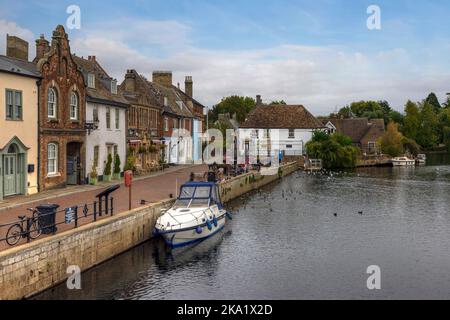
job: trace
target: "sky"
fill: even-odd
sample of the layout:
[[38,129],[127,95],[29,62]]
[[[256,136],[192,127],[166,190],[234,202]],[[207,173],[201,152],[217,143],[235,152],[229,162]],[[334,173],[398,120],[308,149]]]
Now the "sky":
[[[111,76],[122,82],[126,69],[135,69],[150,79],[153,70],[169,70],[173,72],[174,84],[184,85],[184,77],[190,74],[194,79],[194,97],[207,106],[212,106],[228,95],[262,96],[264,101],[283,100],[291,104],[304,104],[314,115],[326,115],[354,101],[367,100],[388,100],[394,109],[402,111],[407,100],[419,101],[434,91],[442,102],[450,88],[450,1],[446,0],[271,0],[148,0],[109,1],[61,0],[0,0],[0,54],[5,54],[6,33],[19,36],[30,42],[30,60],[35,56],[34,40],[42,33],[50,40],[52,32],[58,24],[64,25],[69,35],[72,52],[80,56],[94,55]],[[370,16],[367,12],[369,5],[378,5],[381,15],[381,30],[368,30],[367,21]],[[70,5],[77,5],[81,11],[81,28],[70,30],[66,23],[69,15],[66,11]]]

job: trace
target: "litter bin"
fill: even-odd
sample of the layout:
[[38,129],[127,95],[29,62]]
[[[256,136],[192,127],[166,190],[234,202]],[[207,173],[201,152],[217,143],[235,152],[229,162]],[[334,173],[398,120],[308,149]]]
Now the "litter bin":
[[57,230],[55,223],[56,211],[59,207],[60,206],[55,204],[51,204],[49,205],[45,205],[37,206],[39,226],[43,234],[51,234],[56,232]]

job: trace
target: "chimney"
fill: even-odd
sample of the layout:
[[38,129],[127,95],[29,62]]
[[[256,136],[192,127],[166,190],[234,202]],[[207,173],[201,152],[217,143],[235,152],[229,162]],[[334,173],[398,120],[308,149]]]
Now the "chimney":
[[185,94],[192,98],[193,96],[193,83],[192,76],[186,76],[185,81]]
[[37,40],[36,41],[36,56],[35,60],[36,62],[42,58],[43,58],[45,54],[49,51],[50,47],[49,45],[49,41],[46,40],[43,34],[41,34],[39,39]]
[[261,105],[262,104],[262,100],[261,95],[257,95],[256,98],[256,105]]
[[88,60],[92,62],[96,62],[96,56],[88,56]]
[[152,75],[153,82],[162,86],[169,88],[172,86],[172,72],[170,71],[154,71]]
[[125,91],[130,92],[135,92],[136,88],[136,75],[134,70],[127,70],[127,74],[125,76]]
[[15,36],[9,36],[7,33],[7,46],[6,55],[9,57],[18,59],[28,61],[28,51],[29,43],[24,40]]

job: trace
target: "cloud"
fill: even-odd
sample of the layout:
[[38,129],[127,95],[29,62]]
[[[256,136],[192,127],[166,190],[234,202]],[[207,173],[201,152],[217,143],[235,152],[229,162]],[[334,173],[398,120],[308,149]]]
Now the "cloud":
[[0,54],[6,54],[6,34],[17,36],[29,42],[29,58],[34,57],[35,51],[35,43],[34,41],[36,38],[33,33],[29,30],[21,27],[14,22],[9,21],[0,19]]
[[[222,98],[233,94],[253,96],[260,93],[265,101],[278,100],[282,99],[292,104],[297,103],[303,104],[316,115],[327,114],[353,101],[369,99],[384,99],[389,101],[394,108],[401,110],[408,99],[417,100],[423,99],[431,91],[435,91],[442,100],[449,90],[450,74],[443,59],[450,52],[450,47],[442,47],[441,59],[422,59],[420,53],[398,48],[368,52],[361,52],[346,46],[309,46],[294,44],[288,44],[259,49],[226,50],[202,48],[194,44],[192,37],[193,30],[190,26],[174,21],[123,20],[118,23],[114,22],[98,23],[92,26],[83,26],[82,32],[71,33],[71,50],[80,56],[96,55],[99,61],[111,76],[115,77],[121,81],[127,69],[135,69],[150,79],[153,70],[172,70],[174,74],[174,84],[183,83],[185,75],[192,75],[194,79],[194,96],[206,105],[212,106]],[[31,32],[14,24],[0,21],[2,31],[7,24],[11,33],[18,33],[29,39],[35,38]]]

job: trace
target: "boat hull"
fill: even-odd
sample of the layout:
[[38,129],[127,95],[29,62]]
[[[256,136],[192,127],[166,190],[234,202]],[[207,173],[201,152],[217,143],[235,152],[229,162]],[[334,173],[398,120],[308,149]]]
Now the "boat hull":
[[[217,219],[217,227],[211,222],[210,224],[211,228],[210,230],[207,223],[201,225],[183,229],[166,231],[164,230],[156,230],[158,234],[162,236],[167,245],[174,249],[177,248],[183,247],[200,242],[215,235],[224,229],[226,221],[226,216],[225,214]],[[200,230],[201,227],[201,233]]]

